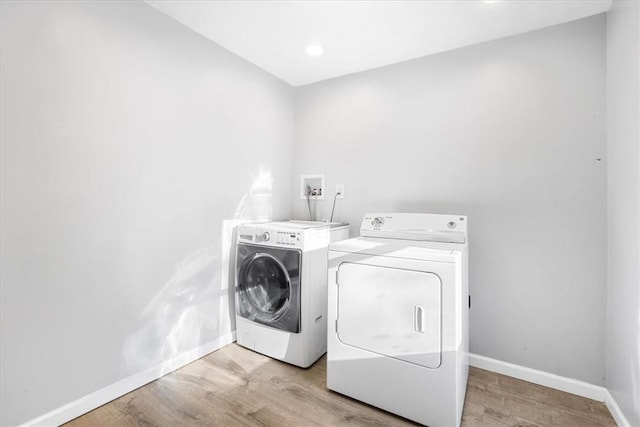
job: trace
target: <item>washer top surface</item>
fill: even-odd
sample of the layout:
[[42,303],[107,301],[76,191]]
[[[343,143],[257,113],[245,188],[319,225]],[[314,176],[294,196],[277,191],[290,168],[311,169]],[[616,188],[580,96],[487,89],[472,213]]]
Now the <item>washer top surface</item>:
[[327,230],[339,228],[348,227],[348,223],[335,222],[313,221],[291,220],[281,220],[279,221],[275,221],[256,223],[251,223],[243,224],[242,227],[245,228],[265,229],[287,231],[292,230],[296,231],[301,230]]
[[275,221],[267,223],[261,225],[265,225],[271,227],[281,229],[293,229],[297,230],[318,229],[330,229],[343,227],[347,227],[349,225],[346,223],[334,222],[312,221],[292,220],[285,220],[281,221]]

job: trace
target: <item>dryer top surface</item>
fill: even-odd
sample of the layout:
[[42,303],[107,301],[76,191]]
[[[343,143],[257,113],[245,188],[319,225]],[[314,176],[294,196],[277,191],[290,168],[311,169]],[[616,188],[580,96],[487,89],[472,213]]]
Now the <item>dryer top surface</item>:
[[352,253],[397,258],[446,262],[459,262],[462,258],[466,245],[393,239],[360,237],[350,239],[336,242],[329,244],[329,250],[335,252]]

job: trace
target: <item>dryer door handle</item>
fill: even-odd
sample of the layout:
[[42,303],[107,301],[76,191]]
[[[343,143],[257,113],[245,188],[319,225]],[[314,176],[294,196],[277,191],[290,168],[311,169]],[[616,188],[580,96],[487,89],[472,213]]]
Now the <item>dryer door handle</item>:
[[425,331],[425,311],[423,307],[418,305],[414,305],[414,330],[415,332],[424,333]]

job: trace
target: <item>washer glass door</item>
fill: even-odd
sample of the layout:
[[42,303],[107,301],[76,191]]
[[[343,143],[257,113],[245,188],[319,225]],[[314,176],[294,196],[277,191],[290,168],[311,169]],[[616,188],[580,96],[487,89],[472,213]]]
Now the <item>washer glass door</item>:
[[301,257],[299,251],[240,244],[238,246],[236,300],[236,311],[238,315],[253,321],[266,325],[291,332],[299,332],[300,328],[299,301],[299,267]]

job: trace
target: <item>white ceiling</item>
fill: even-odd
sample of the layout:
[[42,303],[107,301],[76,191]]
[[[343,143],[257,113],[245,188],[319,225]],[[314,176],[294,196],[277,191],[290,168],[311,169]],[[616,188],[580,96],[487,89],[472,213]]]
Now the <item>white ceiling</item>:
[[[222,46],[292,85],[297,86],[382,66],[489,40],[525,32],[585,17],[607,11],[613,0],[501,0],[490,2],[480,0],[364,1],[234,1],[146,0],[149,4]],[[304,52],[308,44],[321,44],[326,51],[321,57],[310,57]]]

